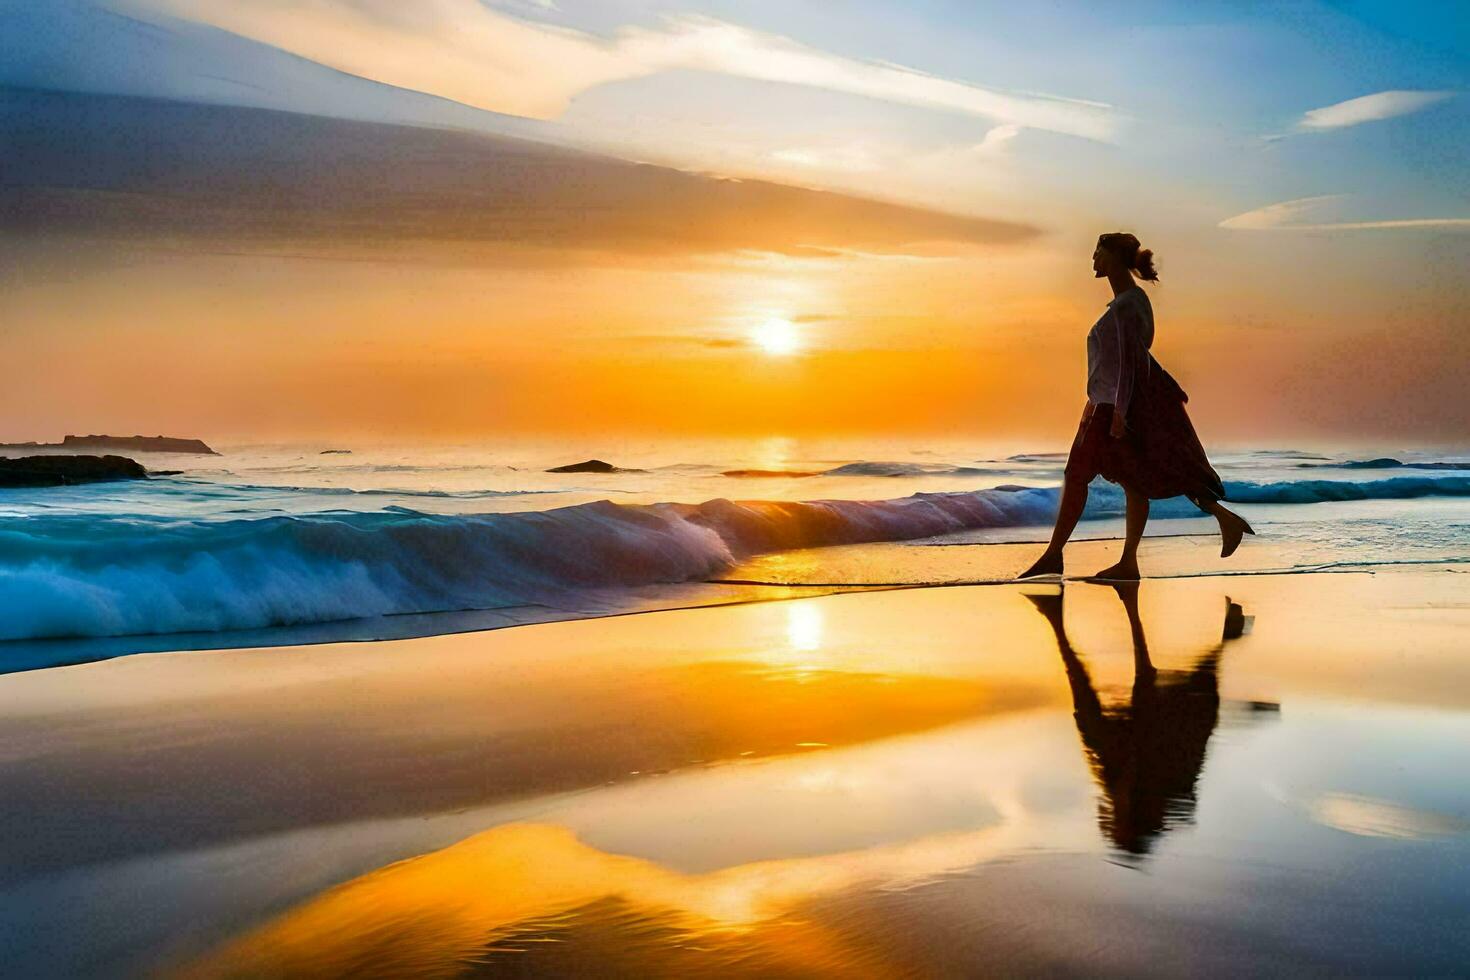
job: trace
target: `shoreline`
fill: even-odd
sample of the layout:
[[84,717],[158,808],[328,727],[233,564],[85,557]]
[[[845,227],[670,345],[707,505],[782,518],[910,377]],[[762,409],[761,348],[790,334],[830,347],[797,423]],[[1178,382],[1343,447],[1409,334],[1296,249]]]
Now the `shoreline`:
[[[965,492],[851,499],[614,504],[606,500],[529,500],[534,488],[469,491],[280,487],[166,480],[138,487],[60,488],[56,499],[36,493],[7,497],[0,530],[12,544],[0,565],[7,590],[26,597],[0,625],[0,669],[72,662],[139,651],[394,637],[727,599],[731,582],[837,586],[1004,582],[1027,563],[1007,561],[1021,545],[961,547],[1019,541],[1038,533],[1055,511],[1056,488],[1006,486]],[[1459,526],[1470,514],[1465,476],[1369,481],[1288,480],[1253,484],[1270,501],[1242,508],[1269,540],[1255,541],[1231,560],[1230,570],[1297,570],[1360,561],[1464,557],[1464,542],[1434,528]],[[1218,569],[1207,539],[1174,534],[1212,526],[1181,500],[1155,509],[1147,570],[1156,577]],[[1100,537],[1119,523],[1117,488],[1098,487],[1085,535]],[[639,476],[664,486],[642,489],[645,499],[678,499],[688,473]],[[1081,540],[1071,569],[1091,574],[1089,550],[1108,546]],[[857,497],[909,488],[872,478]],[[484,486],[484,474],[467,470],[443,480]],[[41,647],[41,640],[110,639]],[[286,473],[317,464],[286,461]]]
[[[947,541],[940,538],[774,551],[740,563],[726,576],[697,581],[585,590],[568,594],[563,604],[537,603],[489,608],[397,613],[236,630],[62,637],[0,641],[0,675],[72,666],[143,654],[381,642],[476,633],[566,621],[594,621],[657,612],[787,600],[857,591],[1047,584],[1056,578],[1017,581],[1013,574],[1023,568],[1039,540]],[[1452,569],[1470,558],[1377,559],[1341,560],[1308,564],[1188,570],[1190,562],[1219,561],[1208,553],[1214,532],[1169,531],[1145,536],[1145,552],[1173,571],[1144,575],[1142,581],[1326,574],[1369,574],[1393,568]],[[885,581],[857,580],[850,576],[826,580],[811,578],[810,571],[830,566],[839,570],[853,562],[920,569],[922,575]],[[1070,567],[1106,567],[1120,536],[1074,537],[1068,551]],[[927,554],[978,552],[988,556],[979,576],[961,564],[962,572],[941,578],[957,566],[949,557],[919,565],[912,556]],[[1292,557],[1265,538],[1231,560],[1236,566],[1262,554]],[[743,570],[781,572],[775,577],[735,577]],[[1201,522],[1164,518],[1154,523],[1171,526]],[[1088,582],[1087,574],[1067,574],[1065,582]],[[1204,541],[1205,549],[1187,547]]]
[[[1211,663],[1202,767],[1176,789],[1141,858],[1113,844],[1079,721],[1064,650],[1075,648],[1103,705],[1127,704],[1136,683],[1123,592],[1092,583],[869,591],[396,641],[141,656],[0,676],[0,786],[12,801],[0,823],[0,895],[21,916],[1,942],[18,970],[96,973],[95,954],[136,968],[255,974],[266,964],[348,964],[369,935],[437,960],[472,947],[498,958],[552,914],[572,956],[602,934],[648,970],[686,955],[658,940],[664,898],[677,899],[682,925],[725,952],[694,963],[711,968],[729,955],[771,956],[790,916],[843,931],[850,915],[888,914],[928,941],[917,962],[935,964],[959,910],[1015,892],[1026,916],[1049,929],[1086,909],[1097,874],[1127,903],[1117,912],[1153,951],[1167,940],[1127,907],[1172,919],[1168,904],[1199,888],[1226,889],[1198,910],[1210,922],[1228,921],[1233,902],[1266,886],[1254,869],[1269,861],[1282,894],[1261,902],[1305,933],[1290,955],[1271,945],[1269,916],[1253,918],[1242,939],[1247,963],[1322,967],[1335,962],[1297,897],[1303,887],[1325,922],[1359,924],[1348,893],[1316,878],[1318,862],[1377,860],[1376,879],[1422,907],[1424,859],[1464,868],[1470,800],[1450,782],[1406,781],[1390,747],[1413,735],[1419,768],[1456,767],[1470,736],[1470,665],[1459,648],[1470,616],[1458,581],[1417,569],[1390,574],[1273,576],[1145,581],[1135,592],[1162,692]],[[448,944],[418,931],[472,895],[526,895],[532,905],[482,908],[465,938]],[[749,895],[740,930],[707,932],[710,895]],[[1372,963],[1409,906],[1388,905],[1360,938]],[[1057,954],[1083,969],[1102,935],[1082,925]],[[631,920],[598,918],[604,894],[636,895]],[[1440,933],[1415,962],[1429,967],[1456,948]],[[894,947],[887,933],[843,942],[848,953]],[[1018,970],[1050,955],[1023,943],[1009,951]],[[562,889],[558,866],[609,890]],[[368,905],[336,899],[363,887],[378,897]],[[427,874],[422,893],[392,868]],[[1412,839],[1384,852],[1384,832]],[[1049,625],[1046,602],[1066,613]]]

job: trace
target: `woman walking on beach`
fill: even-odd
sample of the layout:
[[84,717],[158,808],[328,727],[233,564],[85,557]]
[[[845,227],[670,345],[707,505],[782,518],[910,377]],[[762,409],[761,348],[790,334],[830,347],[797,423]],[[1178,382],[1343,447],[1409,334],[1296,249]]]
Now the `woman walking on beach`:
[[1116,564],[1095,574],[1095,579],[1138,580],[1137,550],[1149,514],[1150,500],[1182,495],[1218,520],[1222,541],[1221,557],[1229,557],[1237,549],[1243,534],[1255,534],[1246,521],[1220,504],[1225,488],[1208,459],[1183,406],[1189,397],[1149,352],[1155,333],[1150,300],[1133,276],[1156,283],[1152,250],[1142,248],[1134,235],[1119,232],[1101,235],[1093,255],[1094,275],[1108,280],[1115,295],[1088,335],[1087,403],[1065,468],[1062,493],[1052,539],[1044,553],[1018,578],[1063,574],[1063,549],[1086,505],[1089,483],[1098,475],[1123,487],[1126,494],[1126,532],[1122,556]]

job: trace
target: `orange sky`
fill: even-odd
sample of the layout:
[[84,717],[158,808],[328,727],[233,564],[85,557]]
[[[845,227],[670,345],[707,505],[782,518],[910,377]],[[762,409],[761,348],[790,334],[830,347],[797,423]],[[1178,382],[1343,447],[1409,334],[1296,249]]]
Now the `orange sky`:
[[[524,269],[424,261],[355,261],[174,253],[106,254],[81,272],[6,289],[12,364],[30,365],[0,391],[3,438],[52,438],[71,431],[164,432],[232,439],[330,436],[460,439],[519,432],[786,435],[918,433],[1064,441],[1083,401],[1085,331],[1109,295],[1085,268],[1089,241],[1047,241],[944,258],[746,256],[601,258],[594,264]],[[1194,290],[1185,271],[1153,289],[1160,326],[1156,351],[1192,391],[1194,415],[1216,440],[1453,438],[1464,403],[1465,368],[1459,338],[1435,333],[1435,306],[1386,312],[1351,295],[1325,296],[1315,311],[1278,303],[1271,294],[1226,297],[1204,269]],[[774,354],[759,342],[773,320],[794,335],[795,351]]]
[[[1470,235],[1451,217],[1411,228],[1331,222],[1338,198],[1316,197],[1243,213],[1227,177],[1193,179],[1190,161],[1169,159],[1203,137],[1176,127],[1164,149],[1132,131],[1141,122],[1104,106],[956,89],[869,64],[855,75],[835,62],[707,25],[721,46],[721,71],[760,79],[776,130],[785,124],[777,94],[856,85],[842,97],[916,121],[939,110],[1001,121],[961,153],[893,154],[886,162],[797,146],[755,157],[730,156],[728,170],[653,166],[481,130],[415,127],[179,101],[0,89],[0,116],[15,152],[0,230],[0,321],[8,375],[0,390],[0,440],[55,439],[68,432],[164,433],[218,440],[316,438],[469,439],[519,433],[804,436],[902,433],[1066,445],[1084,399],[1085,334],[1111,293],[1089,270],[1097,233],[1129,228],[1156,251],[1164,282],[1151,288],[1157,316],[1156,353],[1193,395],[1190,408],[1210,444],[1455,442],[1470,430],[1470,364],[1463,331],[1470,314]],[[1371,111],[1404,114],[1446,100],[1387,92]],[[580,41],[593,87],[604,50]],[[658,41],[659,59],[684,51],[675,35]],[[1357,120],[1363,109],[1335,107],[1320,118]],[[654,57],[633,34],[626,57]],[[651,113],[673,96],[665,87],[647,103]],[[555,85],[536,104],[554,116]],[[765,77],[783,63],[800,78]],[[750,141],[732,130],[732,152]]]

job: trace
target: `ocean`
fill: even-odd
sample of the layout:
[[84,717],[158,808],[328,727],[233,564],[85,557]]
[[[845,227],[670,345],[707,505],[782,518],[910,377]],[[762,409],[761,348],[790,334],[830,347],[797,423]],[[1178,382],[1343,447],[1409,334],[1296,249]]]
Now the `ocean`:
[[[1258,532],[1222,561],[1213,521],[1182,500],[1156,501],[1140,588],[1007,582],[1035,556],[1052,520],[1063,457],[1017,447],[775,442],[468,446],[218,446],[223,455],[146,457],[150,469],[182,471],[147,481],[0,492],[0,840],[0,951],[14,976],[306,976],[495,974],[766,975],[1038,973],[1105,975],[1453,974],[1467,959],[1463,909],[1470,858],[1470,666],[1463,655],[1470,622],[1470,456],[1442,451],[1257,449],[1216,456],[1229,496]],[[1114,557],[1123,498],[1099,482],[1066,560],[1083,575]],[[546,473],[591,455],[622,466],[623,473]]]
[[[617,443],[603,452],[620,473],[548,473],[588,455],[551,443],[432,447],[288,445],[222,446],[220,457],[140,455],[151,471],[180,470],[148,481],[0,491],[0,670],[25,669],[147,651],[399,637],[693,604],[710,599],[692,586],[724,579],[751,560],[808,548],[896,543],[967,545],[1044,539],[1054,513],[1064,453],[981,453],[962,445],[817,445],[778,439],[752,442]],[[1470,562],[1470,454],[1423,450],[1329,452],[1258,448],[1215,457],[1227,494],[1257,529],[1240,554],[1269,541],[1271,561],[1237,563],[1253,572],[1319,571],[1384,564]],[[850,561],[773,579],[779,585],[925,585],[926,564],[884,570],[881,550],[852,578]],[[1124,501],[1117,487],[1098,481],[1077,536],[1115,533]],[[1206,536],[1214,525],[1183,499],[1154,502],[1154,530]],[[945,581],[1004,581],[994,569]]]

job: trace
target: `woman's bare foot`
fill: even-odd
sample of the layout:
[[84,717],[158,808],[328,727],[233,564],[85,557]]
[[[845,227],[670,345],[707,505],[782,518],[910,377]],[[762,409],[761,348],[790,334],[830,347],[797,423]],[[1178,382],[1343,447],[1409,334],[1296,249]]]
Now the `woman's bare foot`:
[[1026,570],[1015,577],[1021,579],[1051,575],[1062,576],[1064,568],[1063,556],[1062,552],[1052,552],[1047,550]]
[[1255,535],[1254,531],[1248,523],[1238,515],[1222,507],[1217,515],[1222,541],[1221,558],[1229,558],[1237,549],[1244,534]]
[[1109,567],[1089,576],[1089,580],[1114,582],[1123,581],[1137,581],[1141,578],[1136,559],[1131,561],[1120,561]]

